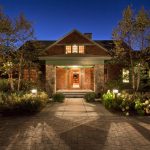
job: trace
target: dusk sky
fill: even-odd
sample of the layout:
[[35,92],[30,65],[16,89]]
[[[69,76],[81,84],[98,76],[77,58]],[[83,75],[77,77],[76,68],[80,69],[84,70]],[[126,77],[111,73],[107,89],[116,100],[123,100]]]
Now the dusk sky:
[[42,40],[54,40],[59,38],[73,29],[77,29],[83,33],[86,32],[93,32],[93,39],[111,39],[112,30],[116,26],[118,22],[121,18],[123,9],[127,7],[127,5],[132,5],[133,9],[136,11],[143,6],[148,10],[150,10],[150,0],[0,0],[0,5],[2,5],[4,10],[6,14],[12,17],[17,16],[22,11],[28,19],[33,22],[33,24],[35,31],[35,35],[37,39]]

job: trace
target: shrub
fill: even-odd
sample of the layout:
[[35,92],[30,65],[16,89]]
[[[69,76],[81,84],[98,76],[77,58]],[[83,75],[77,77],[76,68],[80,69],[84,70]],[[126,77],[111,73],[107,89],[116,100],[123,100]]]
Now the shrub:
[[146,100],[143,102],[142,103],[140,99],[139,99],[135,101],[135,109],[139,115],[145,115],[145,114],[149,115],[150,113],[150,100]]
[[56,102],[63,102],[65,98],[64,94],[62,93],[55,93],[52,97],[53,101]]
[[18,92],[16,93],[9,93],[11,94],[5,93],[1,93],[0,96],[0,109],[3,114],[20,114],[29,114],[31,113],[40,111],[45,105],[48,99],[48,95],[44,92],[38,92],[38,94],[36,95],[30,94],[28,93]]
[[115,97],[113,93],[112,92],[108,92],[104,94],[103,93],[102,100],[102,101],[105,107],[109,109],[111,109],[113,106],[113,101]]
[[84,99],[88,102],[94,102],[96,97],[96,94],[93,92],[89,92],[84,95]]
[[10,87],[9,88],[9,83],[7,79],[0,79],[0,91],[6,92],[9,91]]

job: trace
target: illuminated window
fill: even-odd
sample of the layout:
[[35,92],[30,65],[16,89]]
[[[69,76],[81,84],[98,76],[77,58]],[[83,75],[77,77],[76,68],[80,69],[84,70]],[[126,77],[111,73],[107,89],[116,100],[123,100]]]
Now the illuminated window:
[[84,47],[85,46],[81,45],[79,47],[79,53],[83,54],[84,52]]
[[78,46],[77,45],[73,45],[72,48],[72,53],[78,53]]
[[66,45],[66,54],[77,53],[84,54],[85,49],[84,45],[79,45],[76,44],[72,45]]
[[67,45],[66,48],[66,54],[70,54],[71,52],[71,46]]
[[123,83],[129,83],[129,70],[125,69],[123,69],[122,72]]

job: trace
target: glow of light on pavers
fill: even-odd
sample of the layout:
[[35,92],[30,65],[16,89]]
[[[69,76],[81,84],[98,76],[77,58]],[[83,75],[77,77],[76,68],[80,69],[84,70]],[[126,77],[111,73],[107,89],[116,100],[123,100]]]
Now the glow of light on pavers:
[[145,128],[150,131],[150,124],[149,127],[146,123],[142,122],[138,122],[139,125]]
[[[6,150],[10,150],[15,148],[17,144],[18,147],[19,145],[20,150],[26,149],[28,150],[32,149],[34,144],[40,144],[40,149],[45,149],[43,148],[47,146],[46,144],[50,145],[47,143],[50,142],[51,146],[59,146],[59,143],[64,144],[66,143],[61,139],[60,138],[54,129],[45,122],[43,123],[38,123],[37,126],[31,126],[25,131],[23,135],[22,136],[20,132],[15,135],[15,137],[13,137],[13,139],[6,149]],[[45,137],[49,140],[47,141],[49,142],[45,143],[42,144],[43,137]],[[64,146],[67,148],[67,145]]]

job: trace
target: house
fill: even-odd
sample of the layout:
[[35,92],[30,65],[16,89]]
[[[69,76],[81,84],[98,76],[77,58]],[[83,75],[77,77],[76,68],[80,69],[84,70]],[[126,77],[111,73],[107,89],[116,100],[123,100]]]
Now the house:
[[[45,85],[48,93],[54,93],[58,91],[68,90],[79,91],[85,90],[89,91],[100,92],[104,87],[105,82],[109,80],[117,78],[119,72],[117,67],[112,65],[108,65],[107,62],[111,59],[112,55],[112,50],[116,44],[111,40],[106,41],[98,40],[92,40],[92,33],[85,33],[83,34],[76,30],[74,30],[58,40],[54,41],[35,41],[42,44],[42,48],[39,50],[43,52],[39,57],[39,61],[42,61],[41,65],[42,75],[41,79]],[[32,74],[33,78],[37,77],[36,71],[37,70],[33,69]],[[24,70],[24,78],[27,79],[28,75],[27,70]],[[128,75],[128,71],[123,71]],[[123,82],[128,82],[127,80]]]

